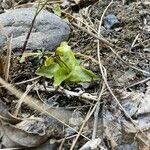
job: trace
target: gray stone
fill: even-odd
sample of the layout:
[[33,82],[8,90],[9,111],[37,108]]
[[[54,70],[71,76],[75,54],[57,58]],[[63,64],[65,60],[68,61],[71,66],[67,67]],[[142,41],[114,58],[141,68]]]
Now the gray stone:
[[136,141],[135,143],[129,144],[125,144],[118,146],[118,150],[138,150],[138,147]]
[[[70,30],[69,26],[60,18],[54,14],[51,13],[46,10],[42,10],[37,17],[30,37],[27,45],[27,49],[35,50],[36,49],[42,49],[51,50],[58,46],[62,41],[67,40],[69,36]],[[36,9],[34,8],[21,8],[19,9],[11,10],[5,13],[1,14],[0,15],[0,25],[2,25],[2,29],[0,32],[0,47],[2,47],[5,45],[7,35],[9,38],[12,34],[13,35],[12,44],[12,48],[16,50],[17,49],[21,49],[24,43],[27,34],[30,28],[32,20],[33,20],[35,13]]]
[[107,15],[104,19],[104,25],[107,29],[111,29],[115,26],[119,26],[120,23],[115,15],[111,14]]

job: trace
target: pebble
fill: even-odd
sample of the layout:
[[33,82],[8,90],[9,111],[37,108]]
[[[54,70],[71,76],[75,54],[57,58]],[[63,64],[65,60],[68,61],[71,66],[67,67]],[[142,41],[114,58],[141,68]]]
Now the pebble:
[[[46,10],[42,10],[37,17],[30,37],[27,45],[27,49],[32,50],[41,49],[52,50],[58,46],[61,42],[66,40],[69,38],[70,30],[70,29],[67,23],[65,22],[59,17],[54,14],[49,12]],[[32,21],[35,14],[36,9],[34,8],[18,8],[20,9],[10,10],[2,14],[0,14],[0,47],[6,46],[6,42],[8,38],[12,35],[13,36],[12,41],[12,49],[15,50],[21,49],[23,45],[26,38],[26,36],[29,31],[31,24]]]
[[104,19],[104,25],[106,29],[111,29],[116,26],[119,27],[120,25],[120,23],[115,15],[111,14],[107,15]]
[[118,146],[118,150],[138,150],[138,147],[136,141],[135,143],[129,144],[125,144]]

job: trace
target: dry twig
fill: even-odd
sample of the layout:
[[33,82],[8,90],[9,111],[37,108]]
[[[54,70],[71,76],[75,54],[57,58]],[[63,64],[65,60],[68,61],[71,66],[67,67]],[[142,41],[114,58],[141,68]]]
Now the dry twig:
[[31,90],[36,84],[38,82],[36,82],[30,86],[30,89],[29,87],[21,97],[18,102],[16,106],[16,111],[15,109],[14,115],[17,116],[23,102],[25,98]]
[[[94,119],[93,130],[92,139],[95,139],[96,137],[97,128],[98,122],[98,118],[100,105],[100,101],[99,100],[94,114]],[[103,82],[102,91],[103,92],[105,88],[105,84]]]
[[[94,101],[98,101],[97,96],[93,96],[93,95],[89,93],[85,93],[82,91],[78,92],[70,91],[66,89],[65,89],[62,87],[58,88],[57,90],[53,87],[44,87],[43,85],[39,85],[39,87],[37,84],[37,86],[33,88],[33,90],[37,90],[51,92],[55,92],[55,91],[66,95],[68,97],[76,97],[87,100]],[[28,87],[30,87],[29,84]]]

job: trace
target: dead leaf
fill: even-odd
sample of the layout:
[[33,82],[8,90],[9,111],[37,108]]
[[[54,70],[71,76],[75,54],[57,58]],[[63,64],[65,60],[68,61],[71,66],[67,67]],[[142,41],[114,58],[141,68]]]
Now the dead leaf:
[[141,132],[139,132],[139,131],[133,124],[129,122],[124,120],[123,123],[123,130],[125,131],[124,135],[127,134],[129,135],[131,133],[133,138],[134,134],[135,136],[136,137],[147,145],[150,145],[150,143],[149,139],[148,139],[149,137],[150,139],[150,119],[148,118],[150,118],[148,115],[146,119],[145,117],[143,120],[143,118],[136,120],[134,120],[134,121],[138,127],[139,128],[147,135],[148,138],[147,139]]
[[119,72],[116,71],[113,75],[113,77],[115,81],[117,86],[127,86],[132,82],[135,80],[136,76],[136,73],[132,70],[130,69],[123,74]]
[[5,104],[4,101],[3,103],[1,99],[0,101],[0,119],[1,119],[10,123],[15,124],[20,122],[21,120],[21,119],[16,117],[11,114],[10,113],[8,108]]
[[[18,125],[16,126],[10,124],[5,122],[2,122],[2,127],[4,131],[4,134],[2,140],[2,145],[3,145],[8,148],[17,147],[35,147],[45,142],[48,138],[45,134],[46,133],[38,134],[40,133],[31,132],[32,126],[31,128],[32,124],[32,123],[27,124],[29,132],[24,130],[20,129],[22,127],[18,128]],[[39,126],[37,130],[40,128],[42,128],[42,126]],[[30,127],[30,131],[29,129]]]
[[139,149],[140,150],[150,150],[150,146],[148,146],[144,144],[140,144]]

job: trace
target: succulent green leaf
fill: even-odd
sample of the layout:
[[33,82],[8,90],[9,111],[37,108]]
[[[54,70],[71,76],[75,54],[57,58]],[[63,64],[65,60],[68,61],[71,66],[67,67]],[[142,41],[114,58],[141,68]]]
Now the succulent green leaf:
[[54,77],[54,86],[56,87],[60,85],[61,85],[61,83],[67,79],[69,75],[68,71],[64,68],[59,67],[59,69],[55,72]]
[[81,82],[89,82],[93,80],[97,79],[97,77],[93,72],[88,70],[81,66],[75,66],[74,70],[72,70],[71,74],[70,72],[70,77],[66,80],[70,80],[68,81],[78,83]]
[[50,66],[54,63],[54,59],[49,57],[45,57],[46,59],[44,63],[44,66]]
[[61,16],[61,12],[62,12],[61,8],[59,4],[54,4],[53,8],[53,12],[58,16],[60,17]]
[[36,74],[42,76],[44,76],[48,78],[52,78],[57,70],[59,70],[59,65],[56,63],[55,63],[53,58],[47,58],[45,61],[44,65],[41,67],[37,69]]
[[75,57],[73,52],[72,51],[70,46],[68,46],[67,42],[62,42],[60,46],[60,48],[59,46],[56,50],[56,55],[59,56],[60,60],[67,65],[70,69],[71,70],[74,68],[77,63],[77,61]]

